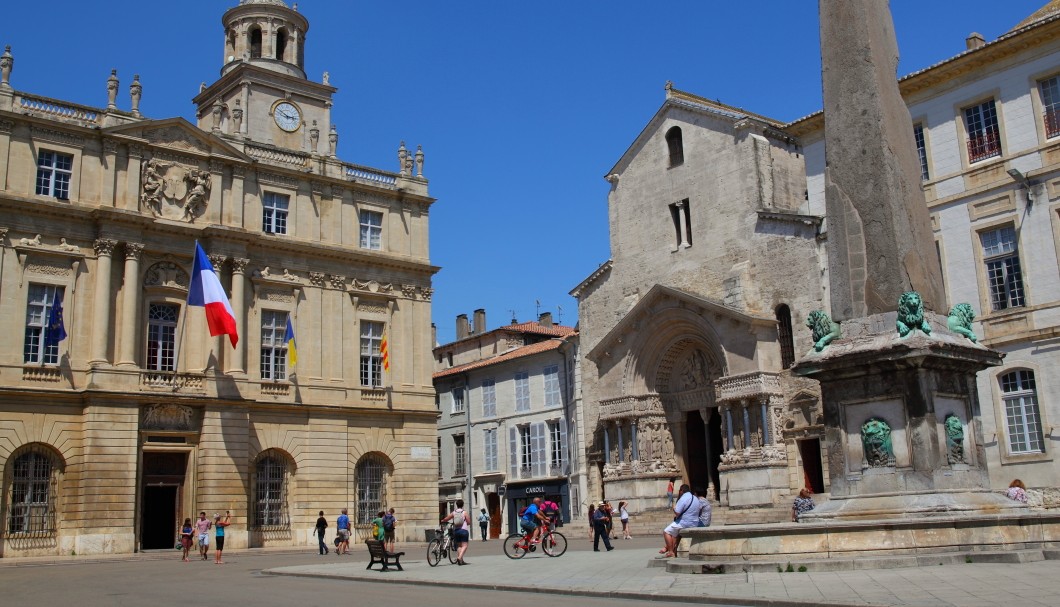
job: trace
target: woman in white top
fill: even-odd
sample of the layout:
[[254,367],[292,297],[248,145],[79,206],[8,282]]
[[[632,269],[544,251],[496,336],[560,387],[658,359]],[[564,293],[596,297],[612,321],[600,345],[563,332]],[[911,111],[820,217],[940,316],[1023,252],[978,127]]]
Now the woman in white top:
[[454,541],[457,547],[457,565],[467,565],[463,558],[468,546],[470,518],[468,514],[463,510],[464,502],[461,498],[456,501],[456,509],[440,521],[443,524],[451,520],[454,526],[453,535]]
[[628,503],[625,501],[620,501],[619,508],[620,517],[624,539],[633,539],[629,531],[629,515],[626,507]]

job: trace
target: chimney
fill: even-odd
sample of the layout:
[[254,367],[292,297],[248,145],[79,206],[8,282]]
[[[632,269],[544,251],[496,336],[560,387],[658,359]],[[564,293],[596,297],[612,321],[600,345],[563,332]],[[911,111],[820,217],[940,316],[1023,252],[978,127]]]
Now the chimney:
[[551,312],[544,312],[539,315],[538,323],[543,326],[548,327],[552,327],[553,325],[552,316]]
[[437,335],[437,328],[436,324],[432,322],[431,325],[431,347],[433,348],[438,346]]
[[470,332],[468,318],[466,314],[461,314],[456,317],[456,340],[467,338]]
[[480,308],[475,310],[473,315],[474,323],[474,334],[483,334],[486,330],[486,313],[484,309]]
[[972,32],[966,39],[966,49],[971,50],[979,48],[985,46],[986,42],[983,36],[977,32]]

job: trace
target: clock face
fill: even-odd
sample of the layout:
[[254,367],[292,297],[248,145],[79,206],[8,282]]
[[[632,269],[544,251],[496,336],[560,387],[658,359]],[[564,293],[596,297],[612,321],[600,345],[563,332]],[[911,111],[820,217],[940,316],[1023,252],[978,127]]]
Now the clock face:
[[301,124],[301,117],[300,112],[296,106],[288,102],[283,102],[275,106],[274,111],[274,118],[277,125],[282,129],[288,132],[293,132],[297,130]]

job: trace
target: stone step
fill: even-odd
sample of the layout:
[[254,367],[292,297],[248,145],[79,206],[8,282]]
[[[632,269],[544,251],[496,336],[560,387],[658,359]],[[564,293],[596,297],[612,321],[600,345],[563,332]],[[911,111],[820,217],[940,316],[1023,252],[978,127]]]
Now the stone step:
[[735,574],[749,572],[786,572],[789,564],[797,574],[801,566],[807,572],[838,571],[873,569],[886,569],[925,566],[954,565],[969,563],[1004,563],[1015,564],[1041,561],[1048,559],[1060,559],[1060,550],[1014,550],[998,551],[968,551],[914,555],[903,555],[849,558],[811,558],[780,561],[736,561],[696,560],[685,558],[653,559],[648,562],[648,567],[664,567],[668,573],[697,574]]

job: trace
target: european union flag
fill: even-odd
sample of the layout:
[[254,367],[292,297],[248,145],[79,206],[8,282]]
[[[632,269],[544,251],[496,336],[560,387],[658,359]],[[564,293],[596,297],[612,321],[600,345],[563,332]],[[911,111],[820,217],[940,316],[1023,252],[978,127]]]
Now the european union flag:
[[56,290],[48,320],[45,335],[45,345],[56,345],[68,336],[64,326],[63,317],[63,308],[62,291]]

